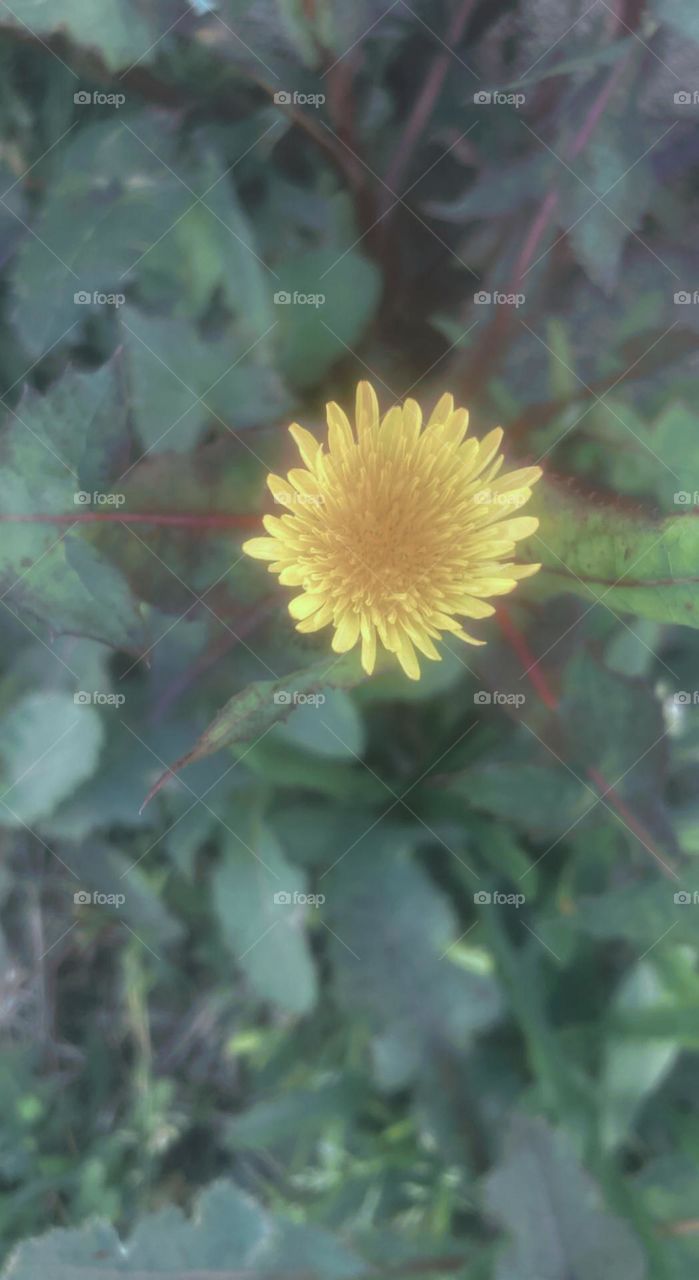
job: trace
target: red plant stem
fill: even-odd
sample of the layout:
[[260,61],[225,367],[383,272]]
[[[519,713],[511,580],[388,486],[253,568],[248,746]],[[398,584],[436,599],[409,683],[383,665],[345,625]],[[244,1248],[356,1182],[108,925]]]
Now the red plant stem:
[[[559,192],[555,180],[541,201],[530,225],[506,288],[505,293],[517,293],[524,277],[533,264],[537,250],[551,223],[559,203]],[[512,321],[511,308],[500,307],[495,309],[495,316],[484,332],[482,340],[477,346],[468,369],[468,382],[473,393],[473,384],[480,385],[485,382],[496,362],[498,350]],[[572,139],[567,157],[572,161],[585,148],[602,117],[609,100],[626,68],[630,53],[617,62],[594,100],[579,129]],[[623,26],[617,19],[616,27],[620,33]]]
[[517,656],[522,661],[524,670],[543,702],[549,710],[556,710],[558,706],[558,700],[552,691],[538,661],[531,652],[525,637],[515,625],[506,610],[500,609],[497,614],[497,619],[504,636]]
[[[385,179],[387,187],[395,192],[410,156],[414,153],[417,142],[431,116],[440,93],[450,65],[452,47],[460,40],[477,0],[462,0],[446,33],[445,44],[450,47],[435,58],[408,119]],[[390,192],[384,191],[383,195],[385,204]]]
[[[636,818],[614,786],[607,782],[602,773],[594,766],[588,766],[584,772],[600,793],[600,801],[608,800],[610,805],[624,821],[629,829],[656,858],[666,876],[676,879],[676,872],[668,856],[660,852],[650,834]],[[559,701],[553,693],[539,662],[532,654],[525,636],[521,633],[505,610],[499,609],[497,616],[503,636],[524,665],[524,670],[542,701],[552,713],[558,713]]]
[[[523,276],[530,265],[539,244],[552,218],[558,203],[559,195],[557,187],[550,187],[535,216],[528,233],[521,253],[515,266],[508,291],[516,292]],[[612,94],[626,67],[627,58],[621,58],[614,67],[591,106],[580,128],[572,140],[568,154],[571,160],[577,157],[586,146],[600,121]]]
[[79,511],[73,514],[51,514],[41,513],[19,514],[0,514],[0,523],[50,523],[70,525],[76,523],[118,523],[123,524],[136,523],[167,526],[208,529],[214,528],[227,529],[239,527],[244,528],[259,527],[260,521],[257,515],[229,515],[217,514],[209,515],[187,514],[172,515],[157,513],[93,512]]

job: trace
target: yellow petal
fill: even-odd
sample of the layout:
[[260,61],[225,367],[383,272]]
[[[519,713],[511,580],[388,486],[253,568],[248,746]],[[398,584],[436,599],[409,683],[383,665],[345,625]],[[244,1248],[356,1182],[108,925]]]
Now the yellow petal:
[[427,427],[437,423],[447,424],[454,411],[454,399],[452,395],[448,393],[444,393],[437,402],[428,420]]
[[307,618],[297,622],[296,627],[297,631],[304,634],[316,632],[326,626],[332,621],[334,610],[332,604],[327,604]]
[[289,603],[288,607],[291,617],[297,620],[304,620],[316,612],[323,606],[325,599],[323,596],[305,593],[292,599]]
[[279,573],[279,581],[282,586],[302,586],[306,577],[306,569],[296,564],[286,564],[281,569]]
[[508,576],[520,580],[529,577],[533,575],[540,570],[542,564],[514,564],[503,566],[507,571]]
[[494,492],[507,492],[518,489],[528,488],[539,480],[543,474],[541,467],[534,466],[515,470],[499,478],[492,486]]
[[361,381],[358,385],[356,395],[356,422],[358,437],[361,438],[378,427],[379,415],[379,407],[376,392],[369,382]]
[[332,639],[332,647],[335,652],[342,653],[349,651],[356,643],[359,636],[360,624],[359,614],[349,609],[343,616]]
[[331,401],[327,406],[326,411],[328,426],[328,434],[329,446],[332,453],[342,454],[352,448],[354,444],[354,438],[348,418],[339,405]]
[[297,446],[304,462],[309,469],[313,469],[322,447],[311,432],[294,422],[289,426],[289,431]]
[[422,422],[422,413],[420,407],[415,400],[409,399],[404,402],[403,409],[403,414],[404,436],[406,443],[406,447],[411,447],[415,445],[420,433]]
[[269,537],[256,537],[246,541],[242,545],[241,550],[251,557],[258,559],[272,561],[277,560],[282,551],[279,543],[276,539]]
[[453,444],[460,445],[467,431],[469,422],[469,411],[466,409],[459,409],[451,414],[445,428],[445,439],[448,443]]
[[539,522],[538,518],[531,516],[504,520],[497,525],[497,534],[515,542],[530,536],[535,533],[539,526]]
[[494,607],[475,597],[470,595],[464,595],[460,599],[454,606],[454,612],[469,617],[476,619],[480,619],[492,616],[495,611]]
[[396,654],[401,665],[406,675],[413,680],[418,680],[420,677],[420,669],[417,657],[413,646],[408,636],[403,632],[399,632],[398,646],[396,650]]
[[404,629],[417,648],[428,658],[435,661],[441,661],[442,656],[436,648],[425,631],[416,624],[411,621],[404,621],[403,624]]
[[369,675],[373,673],[376,655],[376,631],[374,626],[366,616],[362,614],[360,620],[360,627],[362,643],[361,658],[362,666],[365,672]]

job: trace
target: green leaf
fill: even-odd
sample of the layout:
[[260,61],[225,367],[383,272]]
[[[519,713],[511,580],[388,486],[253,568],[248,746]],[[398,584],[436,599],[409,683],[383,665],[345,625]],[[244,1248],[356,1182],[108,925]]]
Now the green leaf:
[[296,695],[322,695],[327,688],[350,688],[363,678],[356,653],[351,653],[339,659],[333,655],[304,671],[299,671],[274,681],[255,682],[229,700],[196,743],[193,749],[174,763],[166,773],[161,776],[147,797],[145,804],[158,792],[170,776],[190,764],[228,746],[243,747],[259,740],[275,723],[287,719],[294,708]]
[[408,853],[409,837],[398,829],[375,825],[365,836],[336,851],[335,864],[319,879],[319,888],[328,898],[323,914],[333,933],[329,940],[339,997],[347,1011],[364,1019],[375,1036],[375,1055],[380,1078],[385,1087],[401,1087],[411,1080],[440,1043],[463,1047],[474,1031],[489,1026],[499,1014],[499,1001],[493,981],[486,975],[469,972],[450,963],[450,948],[462,932],[447,900]]
[[361,717],[350,697],[344,690],[330,690],[322,704],[308,703],[297,706],[286,722],[274,732],[277,738],[322,756],[340,759],[355,759],[363,754],[365,735]]
[[74,342],[91,310],[113,317],[118,304],[94,303],[95,292],[114,299],[122,295],[135,267],[142,276],[150,263],[146,252],[193,202],[192,193],[179,181],[172,167],[176,162],[168,135],[149,120],[138,120],[135,130],[112,120],[95,122],[72,133],[59,151],[59,166],[33,225],[18,253],[14,281],[15,321],[25,346],[37,356],[70,336]]
[[[0,477],[0,507],[5,515],[69,515],[93,510],[90,503],[76,503],[75,494],[93,492],[82,487],[107,467],[116,431],[126,436],[125,408],[116,362],[90,375],[70,371],[43,396],[34,391],[27,391],[14,412],[8,411],[3,434],[4,463]],[[111,645],[137,651],[146,645],[139,607],[118,569],[107,563],[76,525],[12,522],[4,526],[0,557],[0,591],[8,608],[33,628],[37,622],[49,624],[56,635],[65,632],[89,636]],[[116,511],[115,505],[106,505],[99,510]]]
[[490,813],[501,820],[507,820],[532,834],[541,836],[556,835],[577,823],[595,803],[594,796],[573,777],[553,761],[549,764],[533,764],[522,762],[489,762],[470,767],[449,783],[449,791],[463,798],[467,807]]
[[643,1280],[647,1273],[641,1248],[626,1224],[603,1209],[598,1189],[580,1165],[563,1135],[554,1133],[543,1121],[517,1116],[511,1126],[502,1160],[486,1180],[486,1206],[513,1239],[496,1266],[496,1280],[596,1280]]
[[675,838],[662,795],[667,771],[667,732],[660,702],[648,684],[639,680],[628,680],[616,672],[612,672],[584,652],[574,658],[565,672],[561,713],[565,727],[566,757],[577,776],[595,776],[599,787],[603,778],[624,799],[626,811],[638,818],[670,849],[675,848]]
[[665,404],[654,422],[647,422],[633,405],[615,398],[612,393],[585,415],[585,435],[575,439],[572,454],[576,473],[590,477],[592,484],[604,467],[608,486],[619,493],[652,501],[665,511],[683,515],[682,504],[676,504],[675,493],[684,493],[684,506],[691,508],[697,505],[695,497],[695,472],[691,463],[695,414],[690,407],[679,402]]
[[650,8],[657,20],[672,27],[680,36],[699,43],[699,14],[693,0],[651,0]]
[[185,452],[195,446],[206,427],[225,431],[229,424],[235,430],[268,422],[290,407],[291,402],[271,364],[270,350],[261,343],[245,358],[253,340],[231,330],[216,340],[205,340],[191,321],[181,316],[152,316],[127,305],[119,312],[125,351],[125,366],[133,399],[134,417],[142,445],[149,453],[167,451]]
[[317,997],[316,977],[305,934],[305,918],[311,907],[303,904],[307,895],[304,873],[288,862],[276,837],[264,823],[252,816],[250,822],[238,807],[230,816],[230,822],[245,828],[245,839],[227,824],[222,861],[212,880],[213,903],[226,941],[259,996],[297,1014],[306,1013],[312,1008]]
[[315,1081],[311,1088],[296,1089],[257,1103],[232,1119],[227,1126],[227,1138],[232,1149],[247,1148],[273,1148],[304,1135],[319,1135],[340,1116],[353,1117],[359,1109],[365,1094],[365,1085],[363,1078],[344,1077],[340,1080]]
[[331,367],[359,343],[378,306],[381,289],[380,277],[376,266],[357,251],[338,249],[313,250],[282,262],[277,267],[278,280],[275,295],[279,316],[278,336],[281,345],[280,366],[293,387],[306,388],[318,385]]
[[529,557],[542,563],[542,569],[527,587],[527,591],[541,599],[563,591],[571,591],[589,602],[604,601],[611,609],[655,620],[699,627],[699,522],[690,514],[673,516],[659,520],[621,504],[616,505],[598,496],[585,497],[548,478],[537,487],[536,506],[541,528],[527,544]]
[[[628,1138],[630,1128],[641,1106],[669,1073],[681,1049],[673,1034],[665,1041],[655,1038],[644,1041],[616,1035],[606,1039],[599,1089],[600,1117],[602,1140],[609,1148]],[[673,1009],[673,1001],[653,964],[647,960],[639,963],[628,972],[614,996],[610,1011],[612,1018],[636,1014],[665,1005],[668,1010]]]
[[[58,34],[67,34],[73,42],[99,55],[109,68],[122,67],[141,58],[148,53],[162,30],[158,30],[161,21],[165,21],[165,11],[147,18],[141,7],[129,0],[101,0],[99,9],[89,0],[16,0],[10,13],[9,8],[3,13],[0,26],[14,28],[26,39],[27,29],[43,41]],[[80,88],[80,82],[76,77],[75,90]]]
[[60,692],[31,693],[16,703],[0,721],[0,758],[2,762],[2,824],[11,827],[35,823],[46,817],[87,778],[95,773],[104,735],[99,711],[92,705],[76,705],[71,694]]
[[38,1239],[25,1242],[14,1252],[5,1275],[16,1280],[37,1280],[49,1274],[53,1280],[111,1280],[116,1273],[142,1280],[146,1275],[169,1274],[183,1280],[185,1275],[226,1275],[259,1270],[261,1275],[313,1272],[330,1280],[348,1280],[367,1269],[361,1258],[328,1232],[271,1215],[232,1183],[215,1182],[200,1197],[191,1221],[175,1206],[159,1210],[141,1221],[128,1241],[121,1241],[113,1227],[99,1220],[80,1228],[54,1230]]
[[591,280],[608,293],[614,290],[618,282],[623,251],[628,237],[639,229],[654,188],[648,163],[642,158],[648,146],[641,128],[635,126],[630,112],[627,93],[623,104],[618,103],[614,111],[607,110],[604,128],[597,131],[566,174],[559,206],[559,226],[567,234],[574,252]]

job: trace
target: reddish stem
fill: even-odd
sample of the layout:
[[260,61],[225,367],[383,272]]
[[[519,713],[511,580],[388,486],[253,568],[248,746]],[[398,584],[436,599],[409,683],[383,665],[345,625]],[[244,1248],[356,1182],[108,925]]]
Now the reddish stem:
[[558,706],[558,699],[552,691],[544,674],[537,660],[530,651],[526,638],[515,625],[506,610],[500,609],[497,614],[497,619],[504,637],[523,664],[523,668],[542,701],[550,711],[556,710]]
[[601,799],[609,798],[609,802],[633,833],[654,855],[660,863],[664,873],[671,878],[676,878],[676,874],[668,857],[660,853],[647,830],[640,824],[619,794],[612,785],[608,783],[599,770],[593,766],[589,766],[586,771],[589,778],[601,792]]
[[[386,186],[395,192],[410,156],[414,154],[418,140],[431,116],[440,93],[449,68],[452,55],[451,48],[460,40],[477,0],[462,0],[446,33],[445,44],[450,47],[437,56],[431,66],[405,127],[386,177]],[[387,203],[388,192],[383,191],[383,204]]]
[[156,513],[94,512],[79,512],[72,514],[49,514],[41,513],[19,514],[0,514],[0,523],[50,523],[70,525],[76,523],[118,523],[122,524],[137,523],[156,525],[207,529],[212,528],[228,529],[237,527],[248,528],[259,527],[259,517],[254,515],[226,515],[220,514],[208,515],[188,514],[172,515]]
[[[551,712],[558,713],[559,701],[553,693],[538,660],[532,654],[525,636],[521,633],[505,610],[501,608],[496,615],[504,637],[524,665],[524,670],[542,701]],[[614,808],[630,830],[656,858],[667,876],[676,878],[676,873],[669,858],[661,853],[647,830],[635,817],[613,785],[609,784],[600,771],[595,766],[587,766],[585,773],[599,790],[601,801],[608,797],[610,806]]]

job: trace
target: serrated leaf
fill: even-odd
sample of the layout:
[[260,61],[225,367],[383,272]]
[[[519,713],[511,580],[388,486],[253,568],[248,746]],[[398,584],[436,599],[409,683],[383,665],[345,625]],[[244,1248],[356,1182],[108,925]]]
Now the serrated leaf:
[[658,520],[645,512],[595,496],[586,497],[548,478],[537,487],[536,504],[541,526],[527,545],[530,558],[542,562],[542,569],[527,587],[527,592],[541,599],[562,591],[571,591],[589,602],[604,601],[616,612],[631,613],[654,620],[699,627],[699,521],[690,514]]
[[349,654],[338,660],[332,656],[304,671],[298,671],[277,680],[256,682],[230,699],[189,753],[175,762],[151,790],[144,803],[148,802],[161,788],[168,778],[190,764],[228,746],[243,747],[260,739],[274,724],[286,719],[294,708],[296,695],[308,696],[317,694],[328,688],[351,688],[363,678],[357,654]]
[[[8,411],[3,430],[4,463],[0,477],[0,513],[9,516],[66,516],[91,510],[90,504],[75,503],[75,495],[83,491],[83,474],[90,479],[100,470],[100,443],[109,452],[117,423],[126,437],[126,419],[117,366],[115,361],[93,374],[80,374],[71,369],[44,396],[28,390],[14,412]],[[103,560],[78,525],[10,521],[4,526],[0,557],[0,588],[8,608],[33,628],[39,623],[50,625],[53,631],[90,636],[116,647],[137,650],[145,645],[143,625],[138,605],[118,570]],[[115,511],[114,506],[99,509]]]
[[24,1242],[12,1256],[3,1275],[14,1280],[40,1280],[49,1274],[53,1280],[111,1280],[117,1273],[143,1280],[146,1275],[167,1274],[174,1280],[186,1280],[189,1276],[253,1274],[315,1273],[329,1280],[348,1280],[366,1270],[364,1261],[331,1233],[310,1225],[300,1225],[269,1213],[231,1182],[216,1182],[201,1195],[190,1220],[174,1205],[143,1218],[127,1241],[121,1241],[114,1228],[104,1222],[93,1222],[81,1228],[52,1230],[41,1238]]

